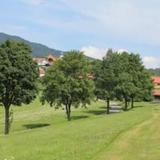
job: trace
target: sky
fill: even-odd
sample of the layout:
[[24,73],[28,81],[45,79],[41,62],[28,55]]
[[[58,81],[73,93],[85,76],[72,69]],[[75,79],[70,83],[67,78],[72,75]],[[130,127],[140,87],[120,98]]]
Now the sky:
[[147,68],[153,68],[160,67],[160,0],[87,0],[1,0],[0,11],[0,32],[19,36],[28,40],[41,43],[53,48],[63,50],[63,51],[74,49],[83,51],[87,55],[92,57],[101,59],[105,55],[108,48],[112,48],[115,50],[123,50],[140,54],[144,63]]

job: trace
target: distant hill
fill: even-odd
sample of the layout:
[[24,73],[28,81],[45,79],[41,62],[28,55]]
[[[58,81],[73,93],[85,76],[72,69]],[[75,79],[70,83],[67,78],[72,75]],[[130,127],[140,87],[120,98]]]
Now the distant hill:
[[148,69],[149,73],[150,72],[152,76],[160,76],[160,68],[155,68],[157,69]]
[[11,40],[15,40],[23,42],[29,45],[30,47],[31,45],[32,50],[32,54],[34,57],[39,56],[44,56],[50,54],[52,54],[59,57],[59,56],[63,54],[63,51],[58,50],[50,48],[44,45],[39,43],[31,42],[20,37],[16,36],[9,35],[4,33],[0,33],[0,43],[1,43],[9,39]]

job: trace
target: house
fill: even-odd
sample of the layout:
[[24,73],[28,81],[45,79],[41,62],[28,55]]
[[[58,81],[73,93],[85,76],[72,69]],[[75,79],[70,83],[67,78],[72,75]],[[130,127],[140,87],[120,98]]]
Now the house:
[[37,58],[33,58],[33,61],[37,63],[39,67],[40,66],[44,66],[48,64],[48,62],[46,58],[44,57],[35,57]]
[[152,77],[153,85],[154,83],[153,95],[155,98],[156,99],[160,100],[160,76],[154,76],[156,77]]
[[39,68],[39,77],[43,77],[44,76],[46,71],[48,67],[53,65],[58,59],[58,58],[50,54],[51,55],[49,55],[46,57],[35,57],[34,56],[33,61],[36,62]]
[[56,62],[58,59],[59,58],[52,56],[54,55],[49,54],[51,55],[48,55],[47,60],[49,64],[49,65],[53,65],[55,61]]

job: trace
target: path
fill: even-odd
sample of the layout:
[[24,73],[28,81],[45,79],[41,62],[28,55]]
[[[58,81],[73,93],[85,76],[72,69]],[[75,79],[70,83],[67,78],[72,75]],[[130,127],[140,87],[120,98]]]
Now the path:
[[112,102],[111,105],[110,109],[110,113],[118,113],[122,111],[122,107],[118,104],[114,102]]

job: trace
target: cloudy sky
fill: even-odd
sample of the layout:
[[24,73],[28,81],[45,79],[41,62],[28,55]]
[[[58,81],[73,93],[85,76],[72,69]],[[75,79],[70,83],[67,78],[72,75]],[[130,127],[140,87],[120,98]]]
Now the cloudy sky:
[[0,32],[4,32],[10,34],[20,36],[31,41],[40,42],[54,48],[63,50],[78,49],[84,51],[89,56],[99,58],[103,57],[107,50],[107,48],[110,48],[126,50],[137,53],[140,53],[146,66],[149,67],[159,67],[160,65],[160,0],[98,0],[100,1],[94,0],[2,0],[0,7]]

